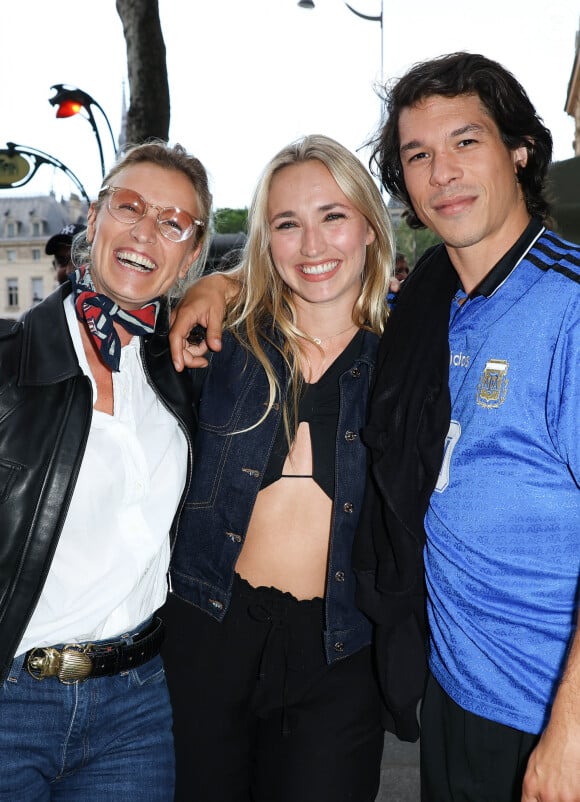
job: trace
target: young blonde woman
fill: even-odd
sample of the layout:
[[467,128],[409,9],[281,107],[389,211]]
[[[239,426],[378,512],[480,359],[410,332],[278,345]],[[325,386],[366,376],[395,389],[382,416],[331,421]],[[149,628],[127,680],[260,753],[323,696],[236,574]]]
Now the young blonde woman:
[[378,790],[383,739],[379,695],[370,653],[371,625],[356,607],[351,551],[364,488],[367,455],[360,439],[379,336],[383,330],[393,250],[391,229],[386,208],[370,174],[350,151],[326,136],[308,136],[280,151],[267,165],[256,189],[249,216],[249,234],[238,275],[242,287],[228,314],[221,352],[211,355],[208,368],[201,371],[200,429],[195,442],[195,467],[172,563],[172,592],[164,613],[167,629],[164,656],[174,711],[178,802],[347,802],[372,802]]

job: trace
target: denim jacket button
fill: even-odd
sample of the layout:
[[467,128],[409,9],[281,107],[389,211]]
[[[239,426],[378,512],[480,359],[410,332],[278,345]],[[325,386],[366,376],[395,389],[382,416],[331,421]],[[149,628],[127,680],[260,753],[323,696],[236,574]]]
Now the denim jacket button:
[[242,540],[242,536],[238,534],[233,532],[227,531],[225,534],[232,542],[236,543],[240,543]]
[[355,378],[359,378],[361,376],[361,372],[360,368],[356,367],[353,367],[351,371],[351,375]]
[[353,513],[354,509],[354,505],[350,502],[345,502],[343,506],[343,511],[350,514]]
[[336,642],[334,645],[334,650],[337,652],[343,652],[344,650],[344,643],[342,642]]
[[344,582],[345,580],[345,575],[344,571],[340,570],[338,570],[337,572],[336,570],[334,577],[336,582]]
[[351,442],[356,440],[357,439],[357,435],[356,433],[349,430],[345,434],[345,439],[347,442]]
[[209,604],[218,610],[222,610],[224,605],[220,601],[213,599],[209,599]]

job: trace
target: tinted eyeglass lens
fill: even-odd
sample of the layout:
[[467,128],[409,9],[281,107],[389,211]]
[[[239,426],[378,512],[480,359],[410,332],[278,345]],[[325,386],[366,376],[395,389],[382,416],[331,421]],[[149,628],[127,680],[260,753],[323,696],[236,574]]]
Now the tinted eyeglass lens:
[[168,208],[160,210],[158,217],[158,225],[162,234],[167,238],[173,241],[181,241],[187,239],[191,234],[194,228],[194,224],[189,214],[177,208]]
[[109,210],[114,218],[123,223],[132,224],[136,223],[146,215],[149,206],[157,210],[157,224],[162,235],[172,241],[177,242],[185,240],[192,234],[194,227],[193,219],[188,213],[176,207],[169,207],[160,209],[152,204],[148,204],[139,194],[129,189],[120,188],[115,190],[109,195],[108,204]]
[[147,209],[147,205],[144,199],[137,193],[128,189],[116,189],[109,195],[108,202],[108,207],[110,212],[118,221],[130,224],[139,221],[146,213]]

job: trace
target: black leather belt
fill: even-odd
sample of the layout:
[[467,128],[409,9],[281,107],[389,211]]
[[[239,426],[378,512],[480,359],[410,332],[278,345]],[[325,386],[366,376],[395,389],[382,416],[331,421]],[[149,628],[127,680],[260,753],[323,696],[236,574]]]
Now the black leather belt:
[[133,643],[129,644],[123,641],[107,642],[95,644],[67,644],[61,648],[53,647],[41,647],[33,649],[27,653],[25,663],[28,671],[33,678],[40,680],[50,677],[55,677],[64,684],[70,684],[92,678],[115,675],[143,665],[159,653],[164,635],[164,624],[160,618],[154,618],[151,624],[142,632],[133,637]]

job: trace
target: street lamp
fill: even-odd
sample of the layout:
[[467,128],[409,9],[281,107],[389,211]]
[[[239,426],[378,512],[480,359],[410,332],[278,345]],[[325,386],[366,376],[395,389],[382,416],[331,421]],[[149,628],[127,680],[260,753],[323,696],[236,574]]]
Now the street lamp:
[[[383,79],[383,66],[384,62],[383,49],[383,0],[380,0],[380,14],[376,15],[368,15],[361,12],[352,7],[351,5],[343,0],[344,4],[352,13],[361,18],[370,21],[375,21],[380,23],[380,78]],[[305,9],[314,9],[315,7],[313,0],[299,0],[298,6]]]
[[76,175],[63,163],[55,157],[43,151],[11,142],[7,142],[7,149],[0,149],[0,189],[24,186],[32,179],[42,164],[49,164],[61,170],[71,179],[89,205],[90,199],[83,185]]
[[57,83],[50,88],[56,92],[49,100],[50,105],[57,106],[56,118],[66,118],[79,114],[83,108],[87,114],[87,118],[90,123],[96,138],[99,150],[102,177],[105,175],[105,168],[102,144],[95,118],[91,107],[94,106],[99,109],[107,124],[115,153],[117,148],[110,123],[105,112],[98,102],[87,93],[78,88]]

